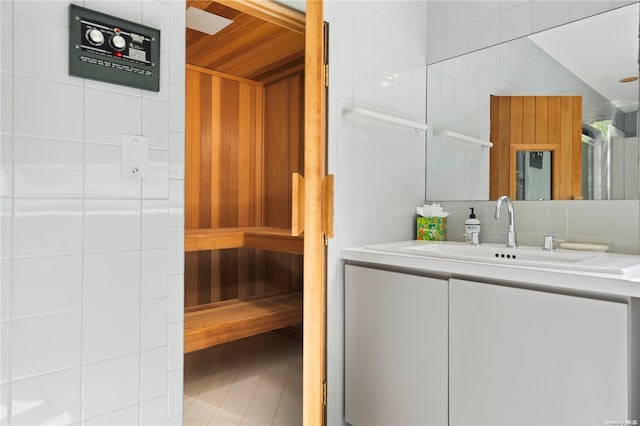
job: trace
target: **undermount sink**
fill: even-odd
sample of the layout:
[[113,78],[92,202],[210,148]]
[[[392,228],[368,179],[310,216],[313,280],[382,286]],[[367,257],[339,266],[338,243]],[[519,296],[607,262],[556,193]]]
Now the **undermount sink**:
[[437,259],[482,263],[493,265],[500,265],[547,269],[581,273],[596,273],[620,276],[629,279],[640,277],[640,257],[636,256],[606,253],[558,249],[551,251],[544,251],[541,247],[519,246],[515,248],[508,248],[503,244],[483,244],[476,246],[466,243],[442,241],[407,241],[402,243],[383,244],[367,246],[367,250]]
[[521,246],[514,248],[508,248],[503,245],[497,244],[484,244],[477,246],[472,246],[467,244],[447,243],[429,243],[406,247],[402,249],[414,252],[442,255],[449,257],[497,261],[501,263],[538,262],[565,263],[573,263],[595,258],[598,254],[585,252],[571,252],[563,250],[544,251],[539,248],[525,246]]

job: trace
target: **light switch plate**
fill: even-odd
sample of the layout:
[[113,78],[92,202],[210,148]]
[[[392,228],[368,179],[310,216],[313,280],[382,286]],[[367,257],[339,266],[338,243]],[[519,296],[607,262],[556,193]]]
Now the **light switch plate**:
[[141,135],[129,135],[123,134],[121,138],[121,176],[124,178],[143,179],[148,172],[149,154],[148,145],[149,147],[149,138]]

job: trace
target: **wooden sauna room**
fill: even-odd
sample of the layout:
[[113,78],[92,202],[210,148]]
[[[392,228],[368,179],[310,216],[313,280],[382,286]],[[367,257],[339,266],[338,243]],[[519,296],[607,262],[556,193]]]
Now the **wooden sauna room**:
[[301,335],[302,311],[303,237],[292,235],[292,175],[303,171],[304,89],[304,18],[285,8],[275,16],[246,7],[246,2],[187,1],[187,5],[230,20],[227,26],[213,35],[190,28],[186,32],[185,270],[185,354],[273,330],[286,330]]

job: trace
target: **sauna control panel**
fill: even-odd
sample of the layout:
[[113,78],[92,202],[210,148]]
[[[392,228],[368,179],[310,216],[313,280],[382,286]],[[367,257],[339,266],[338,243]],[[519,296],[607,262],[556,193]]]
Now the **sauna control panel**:
[[69,71],[70,75],[159,92],[160,58],[160,31],[156,29],[78,6],[70,4]]

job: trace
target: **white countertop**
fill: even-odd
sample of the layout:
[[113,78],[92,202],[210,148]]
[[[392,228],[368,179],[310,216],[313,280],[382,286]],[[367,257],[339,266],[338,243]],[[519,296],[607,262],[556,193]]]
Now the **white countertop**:
[[[439,277],[486,281],[499,283],[505,282],[530,288],[537,288],[541,290],[574,293],[615,298],[640,297],[640,256],[608,253],[597,253],[598,259],[614,265],[619,265],[625,272],[617,274],[577,271],[566,269],[558,269],[455,259],[450,259],[445,256],[434,256],[398,249],[402,247],[416,246],[430,243],[422,241],[405,241],[400,242],[343,249],[340,257],[348,263],[365,264],[369,266]],[[568,250],[557,250],[561,253]]]

